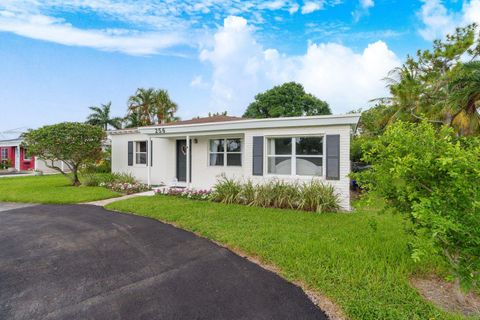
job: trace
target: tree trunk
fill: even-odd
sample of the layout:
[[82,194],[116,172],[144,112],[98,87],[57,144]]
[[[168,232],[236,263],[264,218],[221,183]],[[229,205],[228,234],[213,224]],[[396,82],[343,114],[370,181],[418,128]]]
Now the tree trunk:
[[77,186],[77,187],[81,185],[81,183],[78,177],[78,170],[75,166],[75,168],[73,168],[72,173],[72,184],[73,186]]

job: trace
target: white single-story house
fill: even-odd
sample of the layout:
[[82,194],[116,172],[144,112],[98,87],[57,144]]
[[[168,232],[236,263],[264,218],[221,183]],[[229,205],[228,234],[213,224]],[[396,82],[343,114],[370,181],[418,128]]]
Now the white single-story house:
[[334,186],[341,198],[341,203],[344,209],[350,209],[349,183],[350,163],[350,140],[352,132],[360,118],[359,114],[312,116],[283,118],[249,119],[226,116],[217,116],[129,129],[109,131],[112,149],[112,171],[118,173],[129,173],[142,182],[152,185],[182,186],[198,189],[209,189],[214,186],[219,176],[223,174],[228,177],[259,182],[275,178],[290,181],[308,181],[312,179],[318,179]]

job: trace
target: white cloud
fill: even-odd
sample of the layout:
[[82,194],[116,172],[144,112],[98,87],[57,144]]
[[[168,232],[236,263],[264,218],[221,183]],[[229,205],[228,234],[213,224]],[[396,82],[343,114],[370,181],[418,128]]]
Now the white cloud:
[[375,3],[374,4],[374,0],[360,0],[358,5],[357,7],[352,13],[353,18],[355,22],[358,22],[363,16],[368,15],[369,11],[369,9],[374,7]]
[[218,111],[227,109],[234,114],[242,114],[249,102],[253,100],[254,95],[275,85],[288,81],[296,81],[302,83],[308,91],[329,102],[335,113],[343,113],[353,109],[366,106],[371,99],[383,96],[387,93],[383,79],[391,69],[400,65],[400,61],[384,42],[380,41],[372,43],[361,52],[355,52],[349,48],[339,44],[331,43],[310,43],[305,54],[294,56],[287,56],[274,49],[266,49],[256,42],[253,31],[248,25],[245,19],[237,17],[228,17],[215,35],[215,39],[211,49],[202,51],[200,56],[201,60],[209,63],[213,66],[212,86],[211,84],[212,103],[211,108]]
[[306,1],[302,7],[301,12],[303,14],[307,14],[323,9],[324,4],[323,1],[324,0],[319,0],[315,1]]
[[275,1],[271,1],[265,2],[262,6],[261,4],[261,8],[266,8],[272,10],[277,10],[282,8],[286,5],[285,1],[281,0],[273,0]]
[[443,38],[446,34],[454,32],[456,27],[464,26],[471,23],[480,23],[480,0],[475,0],[465,1],[460,12],[449,12],[440,0],[423,0],[424,3],[418,13],[420,19],[424,26],[419,31],[420,35],[426,40],[430,41],[436,39]]
[[360,6],[365,9],[366,9],[370,8],[374,6],[374,1],[372,0],[360,0]]
[[143,55],[156,53],[160,50],[184,43],[183,37],[178,34],[172,33],[167,34],[154,32],[146,32],[138,34],[132,31],[115,29],[109,30],[93,30],[76,28],[62,20],[43,15],[23,15],[13,14],[7,11],[0,11],[0,30],[14,33],[23,36],[39,40],[49,41],[65,45],[74,46],[82,46],[109,51],[119,51],[135,55]]
[[196,75],[192,80],[190,84],[191,87],[205,89],[209,87],[209,84],[206,82],[204,80],[202,75]]
[[288,9],[290,10],[288,10],[290,14],[292,14],[296,13],[299,9],[299,5],[296,3],[295,3]]
[[465,3],[463,7],[463,18],[466,23],[475,23],[480,24],[480,0],[473,0],[468,3]]

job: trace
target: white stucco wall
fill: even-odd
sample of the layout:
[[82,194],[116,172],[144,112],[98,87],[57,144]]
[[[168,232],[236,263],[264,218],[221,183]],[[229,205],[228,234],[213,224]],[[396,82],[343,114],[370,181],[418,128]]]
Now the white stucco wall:
[[[50,168],[46,165],[45,160],[39,159],[41,158],[36,157],[35,160],[35,170],[40,171],[44,173],[58,173],[58,171],[54,169]],[[62,161],[56,161],[55,160],[54,165],[60,168],[62,168]],[[64,166],[64,172],[66,172],[70,171],[68,167],[65,164]]]
[[[253,136],[305,136],[315,135],[322,136],[330,134],[340,134],[340,180],[327,180],[323,177],[314,178],[334,186],[341,199],[341,204],[344,209],[350,209],[349,183],[350,163],[350,125],[344,125],[339,126],[328,126],[304,127],[277,129],[254,129],[246,130],[240,134],[212,134],[208,136],[199,136],[191,135],[192,143],[192,179],[191,186],[196,189],[213,187],[218,178],[222,173],[233,178],[245,180],[250,179],[255,182],[261,182],[275,178],[290,181],[310,181],[313,177],[285,176],[276,176],[268,175],[266,159],[264,163],[264,176],[252,176],[252,151]],[[164,184],[171,185],[176,176],[176,140],[185,138],[161,138],[153,137],[153,165],[151,169],[151,184]],[[144,141],[149,139],[147,135],[136,133],[127,133],[129,134],[112,135],[112,171],[130,173],[140,181],[147,183],[147,165],[138,165],[128,166],[128,141]],[[221,167],[208,165],[209,153],[209,139],[220,138],[242,138],[242,167],[225,166]],[[327,159],[323,158],[323,166],[325,167]],[[263,154],[266,155],[266,148]]]

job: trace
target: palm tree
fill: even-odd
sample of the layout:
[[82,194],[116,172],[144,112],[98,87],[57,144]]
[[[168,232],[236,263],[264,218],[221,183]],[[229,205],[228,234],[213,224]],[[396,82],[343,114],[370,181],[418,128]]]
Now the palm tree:
[[154,108],[155,98],[155,89],[151,88],[146,89],[144,88],[138,88],[134,95],[130,96],[128,102],[128,106],[129,112],[135,112],[138,114],[140,125],[149,125],[155,122],[155,115],[151,113]]
[[169,96],[168,91],[163,89],[155,90],[155,106],[157,119],[159,123],[164,123],[173,121],[177,119],[174,115],[178,107],[176,103],[171,100]]
[[467,135],[480,134],[480,61],[471,61],[459,66],[459,70],[450,84],[449,89],[450,94],[449,99],[453,113],[449,124],[458,128],[461,134]]
[[116,129],[120,129],[122,120],[120,117],[115,117],[111,118],[110,115],[111,105],[111,101],[106,104],[101,104],[100,107],[94,106],[88,107],[92,112],[88,117],[86,122],[92,125],[100,126],[106,131],[109,125]]
[[136,128],[142,125],[140,120],[139,113],[136,111],[130,111],[124,119],[123,120],[125,129],[126,128]]
[[168,91],[162,89],[156,90],[153,88],[140,88],[129,98],[128,102],[129,116],[133,113],[136,112],[137,121],[139,126],[160,123],[170,122],[177,119],[174,115],[177,110],[177,104],[172,101],[169,96]]

